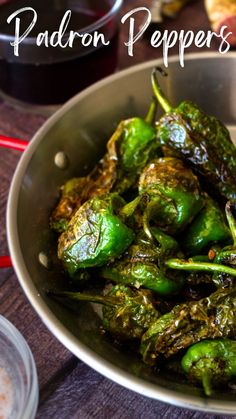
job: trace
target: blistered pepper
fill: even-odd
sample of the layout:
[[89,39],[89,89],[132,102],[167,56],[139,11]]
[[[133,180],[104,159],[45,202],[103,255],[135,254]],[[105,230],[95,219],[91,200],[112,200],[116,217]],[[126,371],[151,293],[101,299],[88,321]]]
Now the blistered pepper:
[[204,113],[197,105],[189,101],[182,101],[178,107],[172,107],[159,86],[156,76],[156,71],[153,71],[152,78],[152,83],[154,92],[165,113],[159,121],[157,125],[157,134],[161,145],[170,150],[170,152],[188,162],[198,174],[204,177],[205,185],[222,197],[228,199],[236,199],[236,149],[230,138],[230,135],[226,127],[217,119]]
[[206,395],[209,396],[212,394],[212,387],[229,381],[231,378],[236,376],[236,341],[228,339],[219,339],[215,340],[205,340],[195,344],[189,348],[183,357],[181,363],[183,369],[191,381],[200,381],[202,384]]
[[113,259],[122,255],[134,239],[134,233],[117,214],[125,202],[118,194],[108,194],[97,198],[92,198],[82,205],[73,216],[69,223],[65,232],[59,237],[58,248],[58,256],[62,261],[67,271],[73,276],[78,269],[103,265]]
[[49,294],[60,299],[72,300],[73,301],[86,301],[101,304],[103,305],[102,316],[103,328],[117,338],[124,340],[140,339],[151,323],[159,317],[159,313],[155,306],[153,293],[148,290],[140,290],[134,289],[121,285],[116,285],[105,295],[94,295],[85,293],[71,292],[50,292]]
[[168,358],[176,354],[181,350],[190,346],[204,339],[227,338],[236,339],[236,319],[235,315],[236,305],[236,288],[230,289],[222,289],[218,290],[207,297],[195,302],[195,301],[188,302],[175,306],[169,313],[165,314],[151,324],[149,328],[143,336],[140,349],[144,362],[154,366],[162,357]]
[[155,241],[149,239],[145,234],[141,233],[137,236],[135,241],[130,247],[127,254],[121,259],[112,264],[103,267],[100,272],[101,276],[114,282],[129,285],[137,288],[142,287],[147,288],[161,295],[167,295],[176,293],[181,289],[184,283],[185,275],[174,272],[167,269],[164,264],[165,259],[174,254],[181,256],[182,254],[179,249],[178,244],[173,238],[154,228],[152,228],[152,235]]
[[187,168],[180,159],[170,157],[156,159],[147,165],[141,174],[139,182],[139,191],[141,195],[146,194],[149,199],[145,212],[146,221],[149,222],[151,220],[160,228],[169,234],[175,234],[183,229],[187,224],[191,222],[204,205],[204,200],[202,195],[197,177],[192,173],[191,169]]

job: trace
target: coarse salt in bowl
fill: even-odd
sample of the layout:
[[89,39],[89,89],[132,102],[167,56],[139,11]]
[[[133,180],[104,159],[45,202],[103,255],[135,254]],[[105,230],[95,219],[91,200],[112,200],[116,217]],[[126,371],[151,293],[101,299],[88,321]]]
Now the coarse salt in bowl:
[[36,413],[38,402],[38,382],[35,364],[32,354],[28,345],[21,334],[19,332],[10,322],[0,315],[0,419],[33,419]]

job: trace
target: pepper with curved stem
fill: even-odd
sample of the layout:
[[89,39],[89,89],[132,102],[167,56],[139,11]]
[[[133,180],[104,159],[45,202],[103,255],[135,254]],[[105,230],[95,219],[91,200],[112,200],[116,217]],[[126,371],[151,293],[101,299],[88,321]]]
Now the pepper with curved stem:
[[175,234],[184,229],[193,219],[202,208],[204,204],[204,200],[197,177],[192,172],[192,170],[186,167],[181,160],[171,157],[166,157],[153,160],[144,169],[140,176],[139,183],[139,191],[140,195],[144,194],[148,197],[149,201],[144,207],[144,215],[143,217],[144,229],[149,238],[151,238],[149,222],[150,220],[161,229],[169,234]]
[[159,317],[160,315],[154,304],[154,297],[151,291],[145,290],[137,290],[121,285],[116,285],[105,295],[96,295],[74,292],[56,292],[50,291],[49,294],[54,297],[75,301],[85,301],[102,304],[103,308],[102,312],[103,316],[102,320],[104,329],[110,332],[115,337],[122,340],[140,339],[151,323]]
[[236,288],[235,288],[221,289],[217,290],[209,296],[198,301],[192,301],[177,305],[168,313],[164,314],[157,320],[153,322],[142,338],[140,350],[143,357],[144,362],[154,366],[162,357],[168,358],[178,353],[179,351],[192,345],[204,339],[229,338],[236,339],[236,319],[235,315],[236,305]]
[[113,259],[122,255],[132,242],[134,238],[134,233],[119,216],[119,210],[125,205],[125,201],[117,194],[108,194],[103,196],[90,199],[79,208],[70,221],[66,231],[59,237],[58,248],[58,256],[62,261],[66,269],[73,278],[78,269],[97,266],[101,266]]
[[205,340],[195,344],[189,348],[181,360],[181,364],[183,369],[191,381],[198,381],[202,382],[205,394],[210,397],[212,393],[212,387],[221,384],[223,384],[236,375],[236,341],[228,339],[218,339],[216,340]]
[[210,192],[215,191],[215,194],[219,195],[225,199],[236,199],[236,149],[232,142],[228,131],[224,125],[216,118],[206,115],[198,106],[191,102],[187,101],[183,101],[175,108],[171,106],[160,87],[154,70],[152,74],[152,84],[154,93],[157,99],[166,113],[161,118],[157,124],[157,134],[160,144],[169,153],[183,159],[190,164],[195,171],[200,175],[205,187],[209,188]]
[[185,275],[166,269],[164,262],[166,258],[173,254],[181,256],[182,254],[176,240],[155,228],[151,229],[152,240],[148,239],[142,231],[136,236],[136,240],[130,247],[124,257],[106,266],[102,267],[99,273],[103,278],[108,279],[114,282],[132,286],[137,288],[142,287],[149,289],[163,296],[175,294],[181,289],[185,281]]

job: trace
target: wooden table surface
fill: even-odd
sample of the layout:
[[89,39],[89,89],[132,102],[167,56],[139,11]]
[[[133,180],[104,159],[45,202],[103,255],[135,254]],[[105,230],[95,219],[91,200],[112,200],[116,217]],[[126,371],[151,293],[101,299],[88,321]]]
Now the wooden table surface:
[[[56,340],[44,325],[25,297],[18,283],[17,277],[12,269],[5,269],[0,272],[0,313],[10,320],[21,332],[29,343],[34,356],[37,368],[40,390],[40,399],[37,417],[42,419],[53,418],[65,419],[70,418],[123,418],[169,418],[211,418],[215,416],[178,408],[144,397],[121,387],[96,372],[76,358]],[[36,115],[17,109],[2,101],[0,105],[0,133],[29,140],[46,119],[44,115]],[[11,179],[20,156],[20,152],[0,149],[0,255],[9,254],[6,240],[5,217],[7,197]],[[202,2],[197,0],[185,8],[178,19],[174,21],[166,21],[161,27],[168,29],[183,29],[188,30],[209,29],[209,25]],[[120,37],[119,68],[125,68],[132,65],[162,56],[162,50],[150,47],[148,36],[136,44],[134,57],[129,57],[123,43],[126,38],[127,29],[124,24],[121,29]],[[131,1],[125,0],[125,5],[122,10],[121,15],[137,6],[145,5],[149,7],[150,1]],[[171,50],[171,54],[179,52],[177,46]],[[213,50],[218,48],[217,42],[212,44]],[[194,51],[194,48],[189,48],[188,52]]]

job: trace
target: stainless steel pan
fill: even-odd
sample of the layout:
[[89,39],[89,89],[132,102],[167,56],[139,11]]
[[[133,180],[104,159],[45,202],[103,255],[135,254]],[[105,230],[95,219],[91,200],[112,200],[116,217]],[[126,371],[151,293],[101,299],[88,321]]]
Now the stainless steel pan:
[[[54,236],[50,231],[48,225],[49,215],[56,201],[59,187],[65,180],[73,176],[87,172],[103,153],[105,143],[119,121],[125,117],[145,114],[151,96],[150,77],[151,69],[161,62],[155,61],[136,66],[106,79],[93,86],[72,99],[47,121],[34,137],[22,156],[15,173],[10,190],[7,212],[7,230],[10,252],[16,274],[30,302],[49,329],[71,352],[93,368],[118,383],[141,394],[179,406],[211,412],[230,414],[235,413],[236,409],[235,393],[226,390],[215,393],[213,398],[204,398],[200,390],[167,374],[152,374],[144,368],[138,368],[136,358],[120,351],[98,334],[98,320],[89,305],[76,313],[72,313],[47,297],[44,290],[53,286],[62,287],[64,280],[58,267],[55,252],[56,245]],[[234,130],[236,123],[236,53],[223,56],[216,54],[207,54],[189,55],[184,69],[180,67],[177,57],[170,59],[168,72],[170,77],[162,79],[163,88],[175,105],[183,99],[193,99],[208,112],[217,116]]]

